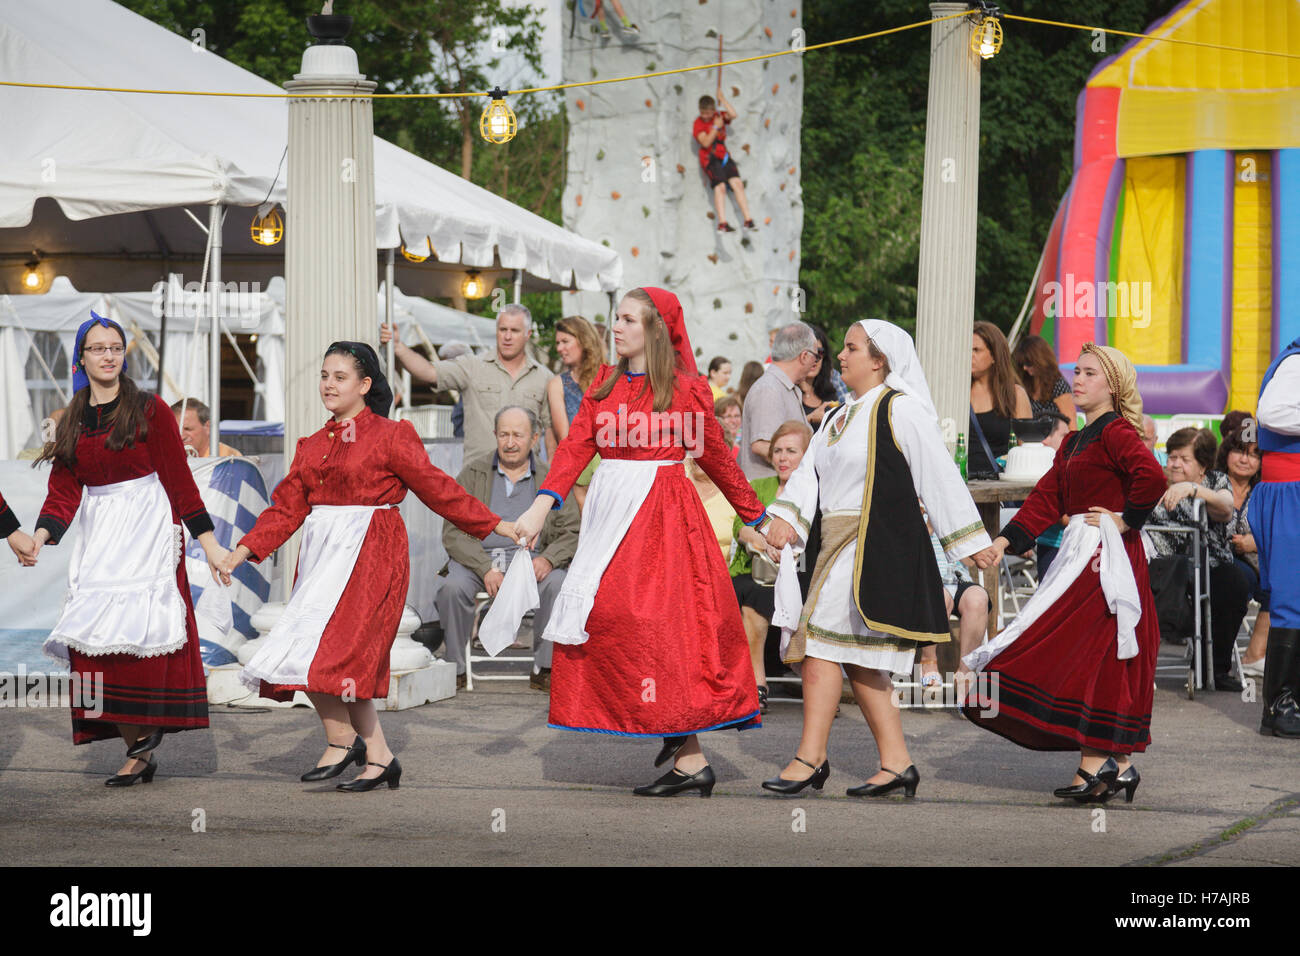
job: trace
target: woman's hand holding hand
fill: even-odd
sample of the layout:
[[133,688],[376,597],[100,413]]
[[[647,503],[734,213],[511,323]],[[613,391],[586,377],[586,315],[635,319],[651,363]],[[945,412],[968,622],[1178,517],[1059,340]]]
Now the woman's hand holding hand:
[[986,570],[995,566],[1002,561],[1006,550],[1010,543],[1008,539],[1002,536],[997,536],[989,547],[975,553],[970,557],[979,569]]

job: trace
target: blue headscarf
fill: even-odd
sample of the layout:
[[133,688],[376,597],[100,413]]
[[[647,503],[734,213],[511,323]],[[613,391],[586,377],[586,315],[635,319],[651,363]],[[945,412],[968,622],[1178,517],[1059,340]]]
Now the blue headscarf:
[[[84,341],[89,330],[96,325],[116,330],[121,336],[124,346],[127,340],[125,333],[118,323],[103,317],[91,310],[91,318],[82,323],[76,334],[74,349],[74,359],[72,367],[73,379],[72,387],[74,394],[81,389],[89,385],[89,380],[85,371],[82,357]],[[123,375],[127,370],[127,362],[124,354],[121,371]]]

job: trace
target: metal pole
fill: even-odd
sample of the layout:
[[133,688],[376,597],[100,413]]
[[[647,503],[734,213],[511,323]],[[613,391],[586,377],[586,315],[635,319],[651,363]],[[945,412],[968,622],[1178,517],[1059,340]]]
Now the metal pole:
[[522,282],[523,274],[522,269],[515,269],[513,275],[513,302],[518,305],[521,301]]
[[[395,253],[394,248],[387,248],[385,259],[385,321],[395,336],[394,319],[394,295],[393,291],[394,279]],[[388,378],[390,382],[396,381],[395,350],[394,338],[390,338],[387,344],[387,356]],[[404,404],[409,405],[409,397],[404,394]]]
[[223,205],[215,204],[210,208],[209,229],[209,240],[212,248],[209,270],[210,307],[211,311],[209,389],[210,427],[209,454],[215,457],[219,454],[220,412],[220,358],[221,352],[220,313],[221,268]]

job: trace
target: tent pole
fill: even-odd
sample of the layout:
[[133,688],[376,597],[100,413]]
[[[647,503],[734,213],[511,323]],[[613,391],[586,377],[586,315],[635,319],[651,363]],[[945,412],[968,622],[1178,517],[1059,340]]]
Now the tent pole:
[[521,301],[522,279],[523,276],[521,268],[513,271],[513,302],[518,305]]
[[211,322],[210,338],[209,401],[211,433],[209,443],[209,455],[218,457],[220,440],[220,363],[221,345],[220,322],[220,304],[223,206],[215,203],[210,209],[209,224],[209,239],[211,246],[211,261],[209,269]]
[[[395,335],[393,308],[394,304],[393,290],[394,280],[395,249],[389,247],[385,252],[385,322]],[[387,345],[387,376],[390,382],[396,381],[395,352],[395,343],[391,337]],[[404,404],[409,405],[409,398],[404,396]]]

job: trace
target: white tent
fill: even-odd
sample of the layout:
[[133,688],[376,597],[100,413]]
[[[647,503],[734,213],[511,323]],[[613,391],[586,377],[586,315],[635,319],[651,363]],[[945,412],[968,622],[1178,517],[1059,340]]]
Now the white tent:
[[[185,208],[206,223],[205,205],[256,207],[266,201],[285,203],[284,156],[288,124],[286,98],[230,98],[0,87],[0,113],[11,121],[0,143],[0,292],[18,292],[23,265],[35,255],[48,275],[67,274],[82,287],[111,291],[147,288],[174,271],[198,278],[207,241]],[[417,265],[397,256],[396,286],[424,295],[453,295],[466,267],[482,268],[487,275],[521,269],[531,287],[613,291],[621,281],[621,260],[613,250],[572,233],[377,137],[375,141],[376,249],[424,248],[427,236],[437,258]],[[109,0],[60,0],[56,3],[0,0],[0,79],[17,82],[280,94],[283,90]],[[282,247],[261,248],[252,242],[248,228],[253,209],[228,217],[224,232],[222,279],[263,282],[282,271]],[[293,210],[285,209],[286,229],[293,229]],[[434,108],[416,100],[411,109]]]
[[[169,404],[185,395],[210,403],[206,359],[209,353],[208,296],[182,289],[178,281],[150,292],[82,293],[65,277],[57,277],[47,294],[20,296],[0,295],[0,365],[3,411],[0,415],[0,458],[11,458],[24,448],[35,444],[40,421],[67,403],[70,390],[70,369],[76,329],[93,311],[120,323],[134,343],[128,363],[132,377],[157,389]],[[245,355],[262,401],[258,412],[265,421],[284,421],[284,279],[275,276],[263,292],[225,292],[220,305],[224,326],[230,333],[256,333],[255,355]],[[494,346],[495,320],[462,312],[394,289],[394,320],[404,340],[413,344],[425,337],[438,346],[454,340],[488,350]],[[159,386],[155,359],[165,311],[167,319],[166,343],[161,356],[165,371]],[[381,319],[385,308],[382,289],[376,300],[376,320]]]

